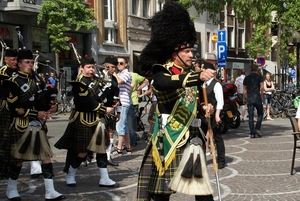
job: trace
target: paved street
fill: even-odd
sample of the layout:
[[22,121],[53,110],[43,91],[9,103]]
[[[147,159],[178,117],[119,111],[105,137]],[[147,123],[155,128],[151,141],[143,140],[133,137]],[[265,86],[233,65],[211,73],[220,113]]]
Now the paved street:
[[[239,129],[233,130],[229,130],[228,133],[223,135],[226,148],[226,159],[229,166],[219,171],[219,175],[221,187],[222,200],[235,201],[264,201],[268,200],[273,201],[277,200],[284,201],[300,200],[300,189],[299,185],[300,175],[300,160],[296,159],[295,165],[298,172],[292,176],[290,175],[293,141],[292,132],[289,119],[282,119],[278,118],[273,121],[263,121],[262,129],[263,137],[252,139],[248,138],[248,122],[242,123]],[[114,189],[108,188],[98,187],[99,177],[99,173],[95,161],[86,166],[82,166],[77,172],[77,187],[71,188],[65,185],[64,173],[62,172],[63,164],[65,157],[65,151],[53,148],[55,155],[53,158],[55,173],[55,186],[58,191],[66,195],[69,200],[78,200],[82,201],[95,200],[118,201],[135,201],[138,171],[142,158],[145,145],[145,141],[139,140],[136,149],[132,154],[114,157],[114,159],[121,164],[117,167],[109,167],[110,177],[119,183],[120,187]],[[25,163],[20,176],[18,188],[23,200],[28,201],[37,201],[44,200],[44,186],[42,176],[38,179],[31,179],[29,175],[29,163]],[[56,142],[63,132],[66,127],[68,114],[59,114],[48,122],[49,131],[48,135],[52,144]],[[211,182],[215,190],[213,199],[218,200],[214,174],[211,157],[208,155],[208,166]],[[171,198],[172,201],[192,201],[194,197],[180,194],[174,194]],[[0,182],[0,201],[5,200],[6,179]]]

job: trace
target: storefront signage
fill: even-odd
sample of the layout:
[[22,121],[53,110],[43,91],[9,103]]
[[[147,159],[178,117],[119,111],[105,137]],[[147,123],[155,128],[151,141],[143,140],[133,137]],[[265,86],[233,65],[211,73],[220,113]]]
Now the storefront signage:
[[0,37],[5,38],[11,38],[11,34],[9,28],[5,27],[0,27]]

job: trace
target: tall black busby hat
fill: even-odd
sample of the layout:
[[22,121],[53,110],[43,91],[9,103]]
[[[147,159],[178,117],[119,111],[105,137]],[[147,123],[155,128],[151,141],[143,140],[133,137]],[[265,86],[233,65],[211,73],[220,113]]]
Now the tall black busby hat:
[[118,65],[118,61],[116,57],[112,56],[107,56],[105,59],[104,63],[107,63],[112,64],[116,66]]
[[89,64],[95,64],[95,62],[93,58],[93,57],[88,58],[90,57],[85,57],[81,59],[80,64],[83,66]]
[[18,55],[18,54],[17,50],[10,49],[6,49],[5,52],[5,57],[17,57]]
[[140,55],[139,60],[142,65],[141,70],[145,72],[149,72],[154,64],[164,64],[171,59],[172,54],[176,51],[190,47],[193,47],[196,40],[196,33],[195,29],[194,24],[191,20],[188,12],[183,6],[178,3],[172,1],[168,1],[164,6],[163,10],[157,13],[150,19],[149,24],[151,28],[151,37],[149,42],[143,50]]
[[29,50],[20,50],[18,53],[18,55],[17,60],[26,59],[33,59],[33,55],[31,51]]

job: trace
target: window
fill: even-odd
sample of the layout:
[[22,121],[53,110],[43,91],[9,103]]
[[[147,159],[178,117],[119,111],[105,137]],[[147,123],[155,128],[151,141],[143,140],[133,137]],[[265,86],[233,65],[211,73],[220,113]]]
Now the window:
[[104,0],[104,19],[106,20],[115,21],[115,0]]
[[238,21],[235,23],[238,23],[237,38],[238,36],[237,40],[237,44],[236,44],[238,48],[244,48],[245,46],[245,21]]
[[143,17],[148,17],[149,15],[149,0],[143,0]]
[[50,46],[48,36],[46,33],[45,35],[46,29],[34,27],[32,27],[32,49],[34,50],[38,50],[40,52],[50,52]]
[[207,32],[206,46],[206,52],[210,52],[210,32]]
[[137,15],[138,14],[138,10],[139,0],[132,0],[132,13],[133,15]]
[[244,29],[239,29],[238,32],[238,48],[244,48],[245,40],[244,41],[245,38],[244,33]]
[[23,0],[24,3],[35,4],[35,0]]
[[159,0],[157,3],[157,11],[161,11],[162,10],[165,3],[164,4],[163,0]]
[[116,30],[114,29],[106,28],[105,31],[105,42],[110,43],[115,43],[116,41]]
[[228,34],[227,39],[228,47],[234,47],[234,40],[235,42],[234,38],[235,40],[234,33],[234,28],[232,27],[228,27],[227,30],[228,30]]

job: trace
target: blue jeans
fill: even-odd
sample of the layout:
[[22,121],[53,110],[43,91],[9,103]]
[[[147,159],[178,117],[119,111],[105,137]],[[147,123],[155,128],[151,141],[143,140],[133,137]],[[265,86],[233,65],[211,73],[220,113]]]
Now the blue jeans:
[[[263,116],[263,107],[262,102],[261,100],[257,100],[252,103],[247,103],[249,117],[249,121],[250,134],[253,135],[255,134],[255,130],[260,130],[262,122]],[[257,116],[257,121],[254,129],[254,108],[256,108],[258,117]]]
[[119,135],[123,136],[127,133],[129,133],[129,129],[127,119],[128,114],[129,110],[129,107],[125,106],[121,106],[120,120],[116,123],[116,130],[118,134]]
[[134,105],[131,104],[128,111],[127,117],[127,121],[129,129],[130,137],[130,145],[132,146],[136,146],[136,134],[135,129],[136,131],[135,126],[135,110]]

